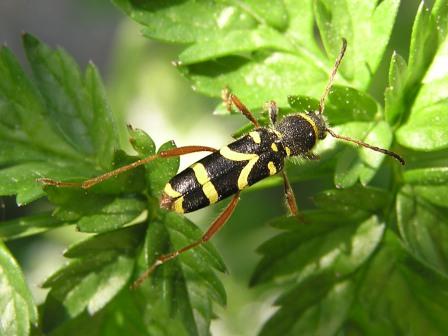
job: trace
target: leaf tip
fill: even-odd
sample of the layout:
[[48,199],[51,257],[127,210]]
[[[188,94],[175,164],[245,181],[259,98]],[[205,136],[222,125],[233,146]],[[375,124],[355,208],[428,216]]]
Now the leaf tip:
[[22,37],[23,43],[27,46],[34,46],[39,44],[39,40],[34,36],[31,34],[26,32],[22,32]]

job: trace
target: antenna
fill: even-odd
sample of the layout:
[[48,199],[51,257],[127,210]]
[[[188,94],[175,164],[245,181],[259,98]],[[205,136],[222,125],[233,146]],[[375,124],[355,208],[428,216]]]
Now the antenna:
[[[324,110],[326,100],[328,96],[332,86],[338,69],[344,56],[347,46],[347,42],[345,38],[342,38],[342,46],[338,56],[336,60],[328,82],[319,103],[319,115],[322,115]],[[329,133],[335,138],[354,143],[360,146],[388,155],[392,157],[398,161],[403,165],[405,165],[405,160],[401,156],[396,153],[392,151],[374,146],[361,141],[357,140],[344,136],[336,134],[334,131],[327,127],[324,129]]]
[[335,138],[354,143],[360,146],[388,155],[394,158],[398,161],[403,165],[405,165],[405,161],[401,156],[396,153],[392,151],[377,147],[358,140],[353,139],[348,137],[336,134],[334,131],[329,128],[326,127],[326,131],[329,133]]
[[342,46],[338,56],[336,60],[332,71],[330,75],[329,80],[322,96],[319,103],[319,115],[322,115],[325,105],[325,101],[330,91],[333,84],[336,73],[344,55],[347,47],[347,42],[345,38],[342,38]]

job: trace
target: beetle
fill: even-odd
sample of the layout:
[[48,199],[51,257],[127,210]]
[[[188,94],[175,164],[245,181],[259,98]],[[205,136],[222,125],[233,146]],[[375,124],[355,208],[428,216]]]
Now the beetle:
[[329,128],[323,113],[326,99],[330,92],[339,66],[345,54],[347,42],[343,39],[341,48],[320,101],[318,110],[291,114],[277,121],[278,109],[274,100],[266,104],[270,123],[269,127],[262,127],[241,100],[227,89],[223,89],[223,100],[229,110],[234,106],[253,124],[254,129],[247,134],[218,150],[207,146],[187,146],[170,149],[139,160],[127,165],[80,183],[74,182],[61,182],[46,178],[38,179],[44,184],[62,187],[79,187],[86,189],[121,173],[159,158],[165,158],[206,151],[211,153],[193,164],[170,179],[165,187],[160,200],[160,206],[165,209],[179,213],[188,213],[202,208],[233,195],[231,201],[200,239],[180,249],[159,257],[134,283],[133,287],[139,286],[158,266],[175,257],[210,240],[213,236],[227,221],[237,205],[241,191],[259,181],[275,174],[281,174],[284,182],[284,192],[290,214],[296,216],[298,211],[294,194],[283,168],[286,159],[298,156],[314,160],[319,158],[312,151],[318,141],[323,139],[329,134],[335,138],[350,142],[393,157],[404,165],[405,161],[401,156],[389,150],[373,146],[361,141],[337,134]]

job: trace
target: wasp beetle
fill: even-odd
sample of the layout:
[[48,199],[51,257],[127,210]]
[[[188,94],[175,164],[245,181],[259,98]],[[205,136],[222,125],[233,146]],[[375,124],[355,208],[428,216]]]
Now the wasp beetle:
[[150,268],[137,279],[133,286],[137,286],[154,271],[156,267],[176,257],[180,254],[206,242],[222,227],[232,214],[238,202],[240,191],[269,176],[281,174],[284,181],[285,195],[290,214],[298,215],[295,197],[287,177],[283,170],[285,159],[296,156],[300,156],[310,159],[319,158],[311,152],[317,142],[325,138],[327,134],[339,139],[353,143],[390,156],[404,164],[403,158],[391,151],[373,146],[366,143],[337,134],[329,128],[323,114],[326,99],[331,89],[338,68],[345,53],[347,44],[344,38],[342,46],[320,101],[318,110],[292,114],[277,121],[278,108],[273,100],[267,104],[270,126],[262,128],[247,107],[232,93],[228,89],[223,90],[223,99],[229,110],[234,106],[254,125],[254,129],[244,136],[218,150],[207,146],[187,146],[170,149],[137,161],[81,183],[55,181],[47,178],[40,179],[41,183],[63,187],[80,187],[86,189],[109,178],[158,158],[174,157],[196,152],[207,151],[211,153],[171,178],[165,187],[160,200],[160,207],[179,213],[186,213],[200,209],[230,196],[234,195],[229,204],[199,240],[178,250],[159,257]]

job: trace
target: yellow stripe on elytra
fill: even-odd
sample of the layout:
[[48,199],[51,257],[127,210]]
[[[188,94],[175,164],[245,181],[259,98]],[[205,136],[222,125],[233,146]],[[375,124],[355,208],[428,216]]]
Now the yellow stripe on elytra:
[[173,198],[177,198],[181,196],[181,194],[172,188],[171,184],[169,183],[168,182],[165,186],[164,191],[169,197]]
[[277,172],[277,170],[273,162],[271,161],[270,161],[267,166],[269,170],[269,174],[272,175],[276,174]]
[[241,190],[245,188],[248,184],[248,177],[252,169],[257,161],[258,161],[259,157],[258,155],[255,155],[255,157],[249,161],[246,165],[242,170],[239,176],[238,181],[238,186],[239,190]]
[[203,164],[199,163],[196,163],[191,166],[191,167],[193,170],[197,180],[200,185],[203,185],[210,180],[208,176],[207,172]]
[[291,155],[291,151],[289,147],[285,146],[285,150],[288,157]]
[[249,135],[253,140],[254,142],[258,144],[261,143],[261,138],[258,132],[254,131],[252,132],[250,132]]
[[274,152],[278,152],[278,148],[276,144],[274,143],[271,144],[271,148]]
[[215,187],[211,181],[208,181],[208,182],[204,184],[202,189],[204,193],[208,199],[211,205],[217,202],[219,197],[217,191]]
[[274,129],[272,131],[276,134],[278,138],[282,138],[283,135],[278,131]]
[[177,198],[174,202],[172,206],[172,208],[176,213],[180,213],[180,214],[184,213],[183,203],[184,199],[183,195],[182,197]]
[[318,138],[318,136],[319,134],[317,126],[313,119],[306,114],[302,113],[301,113],[297,115],[308,121],[311,125],[314,131],[316,141]]
[[258,156],[257,154],[249,153],[242,153],[236,152],[232,150],[227,146],[224,147],[220,149],[220,154],[225,158],[234,161],[242,161],[251,160],[257,158],[258,160]]

